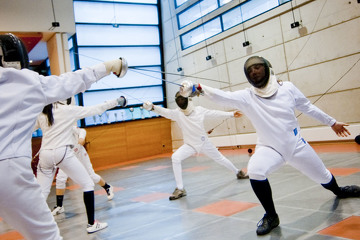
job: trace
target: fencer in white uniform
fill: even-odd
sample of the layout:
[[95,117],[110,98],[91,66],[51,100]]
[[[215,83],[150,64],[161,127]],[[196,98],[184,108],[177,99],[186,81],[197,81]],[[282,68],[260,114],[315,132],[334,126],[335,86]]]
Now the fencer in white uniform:
[[204,119],[209,118],[213,119],[220,118],[241,117],[241,112],[225,112],[217,110],[211,110],[198,106],[194,106],[190,98],[184,97],[183,98],[178,92],[175,97],[178,108],[174,109],[167,109],[160,106],[154,105],[151,102],[147,101],[143,104],[144,109],[151,110],[166,118],[176,121],[182,131],[184,143],[172,156],[172,165],[176,183],[176,187],[173,193],[168,199],[173,200],[186,196],[186,191],[183,184],[182,173],[182,161],[193,155],[202,153],[235,173],[238,179],[244,179],[249,177],[242,171],[235,167],[233,163],[220,153],[216,147],[209,141],[204,125]]
[[40,187],[36,180],[31,167],[31,140],[34,124],[38,115],[46,104],[65,99],[87,89],[94,83],[115,70],[123,76],[126,72],[125,61],[117,60],[102,63],[96,66],[57,76],[51,76],[45,77],[27,69],[28,65],[28,56],[25,47],[19,38],[11,34],[0,35],[0,100],[1,104],[0,113],[0,180],[2,184],[0,191],[0,215],[6,222],[17,230],[28,240],[53,240],[62,239],[56,223],[41,192]]
[[248,172],[253,190],[264,208],[266,213],[258,225],[257,234],[262,235],[266,234],[279,225],[279,218],[275,210],[270,186],[267,177],[286,163],[292,166],[317,183],[330,190],[339,197],[360,197],[360,188],[354,185],[343,187],[338,186],[335,179],[309,144],[301,137],[300,128],[295,113],[296,109],[331,127],[338,136],[346,136],[351,133],[344,127],[348,125],[337,121],[312,104],[291,82],[284,82],[278,81],[272,70],[271,64],[262,57],[255,56],[249,58],[244,65],[245,74],[252,87],[237,91],[229,92],[202,85],[196,84],[186,81],[181,88],[181,95],[197,95],[201,93],[216,103],[238,109],[244,113],[252,122],[258,136],[256,148],[248,164]]
[[[73,145],[74,145],[73,149],[74,153],[77,158],[84,166],[92,180],[95,184],[99,184],[106,191],[108,200],[112,200],[114,196],[113,187],[104,180],[100,175],[96,174],[94,170],[88,154],[84,146],[85,142],[86,134],[86,130],[73,125],[72,129]],[[63,202],[68,175],[60,168],[56,176],[56,205],[52,213],[54,216],[63,213],[65,210],[63,204]]]
[[101,104],[86,107],[56,103],[47,105],[37,119],[34,130],[41,128],[43,134],[39,157],[39,162],[37,168],[37,179],[41,187],[43,194],[46,200],[50,192],[53,179],[57,168],[61,169],[75,182],[81,186],[84,193],[84,200],[88,221],[87,229],[88,233],[92,233],[98,231],[107,227],[107,223],[102,223],[96,220],[94,215],[94,184],[87,171],[74,154],[73,146],[72,127],[76,121],[89,116],[98,115],[102,113],[106,110],[114,107],[118,105],[122,107],[126,106],[126,98],[122,96],[119,98],[107,101]]

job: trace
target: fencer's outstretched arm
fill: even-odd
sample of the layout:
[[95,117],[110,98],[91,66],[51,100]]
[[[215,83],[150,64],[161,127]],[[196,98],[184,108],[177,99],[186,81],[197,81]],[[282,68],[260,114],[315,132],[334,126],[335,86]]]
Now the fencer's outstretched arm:
[[175,116],[174,114],[175,110],[171,109],[167,109],[160,106],[155,105],[151,102],[149,101],[145,101],[143,104],[143,108],[149,111],[153,111],[162,116],[169,119],[174,120]]
[[236,109],[243,103],[247,101],[241,97],[243,96],[235,93],[237,92],[231,92],[225,91],[207,86],[202,84],[194,84],[190,81],[184,81],[181,83],[182,87],[180,87],[180,94],[185,97],[192,96],[198,96],[203,95],[208,98],[212,101],[222,105],[230,107]]
[[45,105],[58,101],[60,99],[65,99],[78,93],[89,89],[91,85],[107,75],[112,71],[120,77],[124,76],[127,71],[127,63],[123,58],[114,60],[98,64],[94,66],[78,70],[74,72],[70,72],[64,73],[59,76],[54,75],[48,76],[43,76],[36,73],[37,72],[28,71],[29,74],[34,76],[38,78],[41,86],[46,94],[46,100]]
[[70,106],[72,111],[73,116],[77,119],[81,119],[87,117],[101,114],[105,111],[112,108],[116,106],[124,107],[127,105],[127,101],[125,97],[123,96],[120,97],[116,99],[106,101],[103,103],[92,106],[83,107],[79,106]]
[[[228,112],[217,110],[212,110],[201,107],[202,108],[205,110],[204,112],[207,118],[213,119],[220,118],[229,118],[234,117],[238,115],[238,113],[232,112]],[[239,112],[241,117],[242,114]]]
[[346,137],[350,135],[351,135],[347,128],[345,128],[345,126],[349,126],[348,124],[341,122],[335,122],[331,127],[333,131],[338,135],[336,136],[342,137]]
[[342,137],[346,137],[351,134],[350,133],[346,127],[345,129],[345,126],[349,126],[348,124],[341,122],[336,121],[333,117],[330,116],[314,105],[307,99],[299,89],[294,86],[296,85],[292,85],[292,90],[295,98],[296,108],[302,112],[310,116],[326,125],[331,126],[332,130],[336,133],[337,136]]

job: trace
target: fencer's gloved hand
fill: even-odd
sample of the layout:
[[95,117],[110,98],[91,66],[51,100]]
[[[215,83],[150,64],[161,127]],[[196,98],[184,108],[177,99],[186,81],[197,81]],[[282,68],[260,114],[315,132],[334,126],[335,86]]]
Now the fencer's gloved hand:
[[147,101],[143,103],[143,108],[147,110],[148,111],[154,110],[153,109],[154,106],[152,102],[148,101]]
[[200,94],[203,95],[203,91],[200,85],[201,84],[196,83],[194,84],[190,81],[186,80],[181,83],[182,86],[180,88],[180,95],[182,95],[184,97],[190,97],[199,96]]
[[127,73],[128,67],[127,61],[125,59],[120,57],[121,58],[109,61],[104,62],[104,64],[106,68],[107,73],[110,74],[111,72],[115,74],[116,76],[121,78],[122,77]]
[[121,97],[117,98],[118,104],[120,107],[126,107],[127,105],[127,99],[123,96],[119,96]]

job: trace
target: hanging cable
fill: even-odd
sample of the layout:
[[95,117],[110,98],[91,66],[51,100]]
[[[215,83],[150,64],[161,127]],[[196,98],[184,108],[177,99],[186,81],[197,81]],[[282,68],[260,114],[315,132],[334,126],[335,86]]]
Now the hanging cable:
[[244,40],[245,40],[242,45],[243,45],[243,47],[249,46],[250,44],[250,43],[247,39],[245,30],[245,26],[244,26],[245,24],[243,19],[242,6],[243,5],[240,5],[240,9],[241,17],[242,24],[244,36]]
[[171,26],[173,37],[175,48],[176,57],[178,65],[177,71],[180,72],[183,70],[181,66],[180,65],[179,59],[178,50],[175,38],[175,33],[173,21],[173,17],[172,12],[170,6],[170,2],[168,2],[168,6],[170,15]]
[[52,23],[52,26],[48,29],[51,31],[55,29],[55,28],[60,26],[60,23],[56,21],[56,17],[55,12],[53,0],[51,0],[52,8],[52,9],[54,20]]

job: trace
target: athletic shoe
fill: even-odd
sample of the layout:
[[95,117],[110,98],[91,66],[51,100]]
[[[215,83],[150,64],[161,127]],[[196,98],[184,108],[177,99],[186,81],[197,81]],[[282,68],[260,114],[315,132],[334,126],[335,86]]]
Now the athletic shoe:
[[239,179],[248,179],[249,177],[249,175],[243,171],[241,170],[239,170],[236,176],[238,180]]
[[176,187],[173,193],[169,198],[169,200],[175,200],[180,198],[186,196],[186,194],[187,194],[185,189],[181,190],[177,188]]
[[113,188],[110,184],[110,187],[106,189],[107,197],[109,201],[113,199],[114,195]]
[[55,206],[52,212],[53,217],[54,216],[58,215],[62,213],[64,213],[64,211],[65,211],[63,206],[59,207],[60,206]]
[[92,233],[99,231],[109,226],[108,225],[107,223],[100,223],[99,221],[95,220],[93,225],[88,224],[87,227],[87,231],[89,234]]
[[270,231],[278,226],[280,222],[278,215],[276,213],[276,216],[268,216],[266,213],[262,219],[261,219],[257,225],[258,227],[256,231],[257,235],[264,235],[270,232]]
[[337,196],[340,198],[356,197],[360,197],[360,187],[355,185],[350,185],[352,186],[348,186],[340,187],[341,193]]

